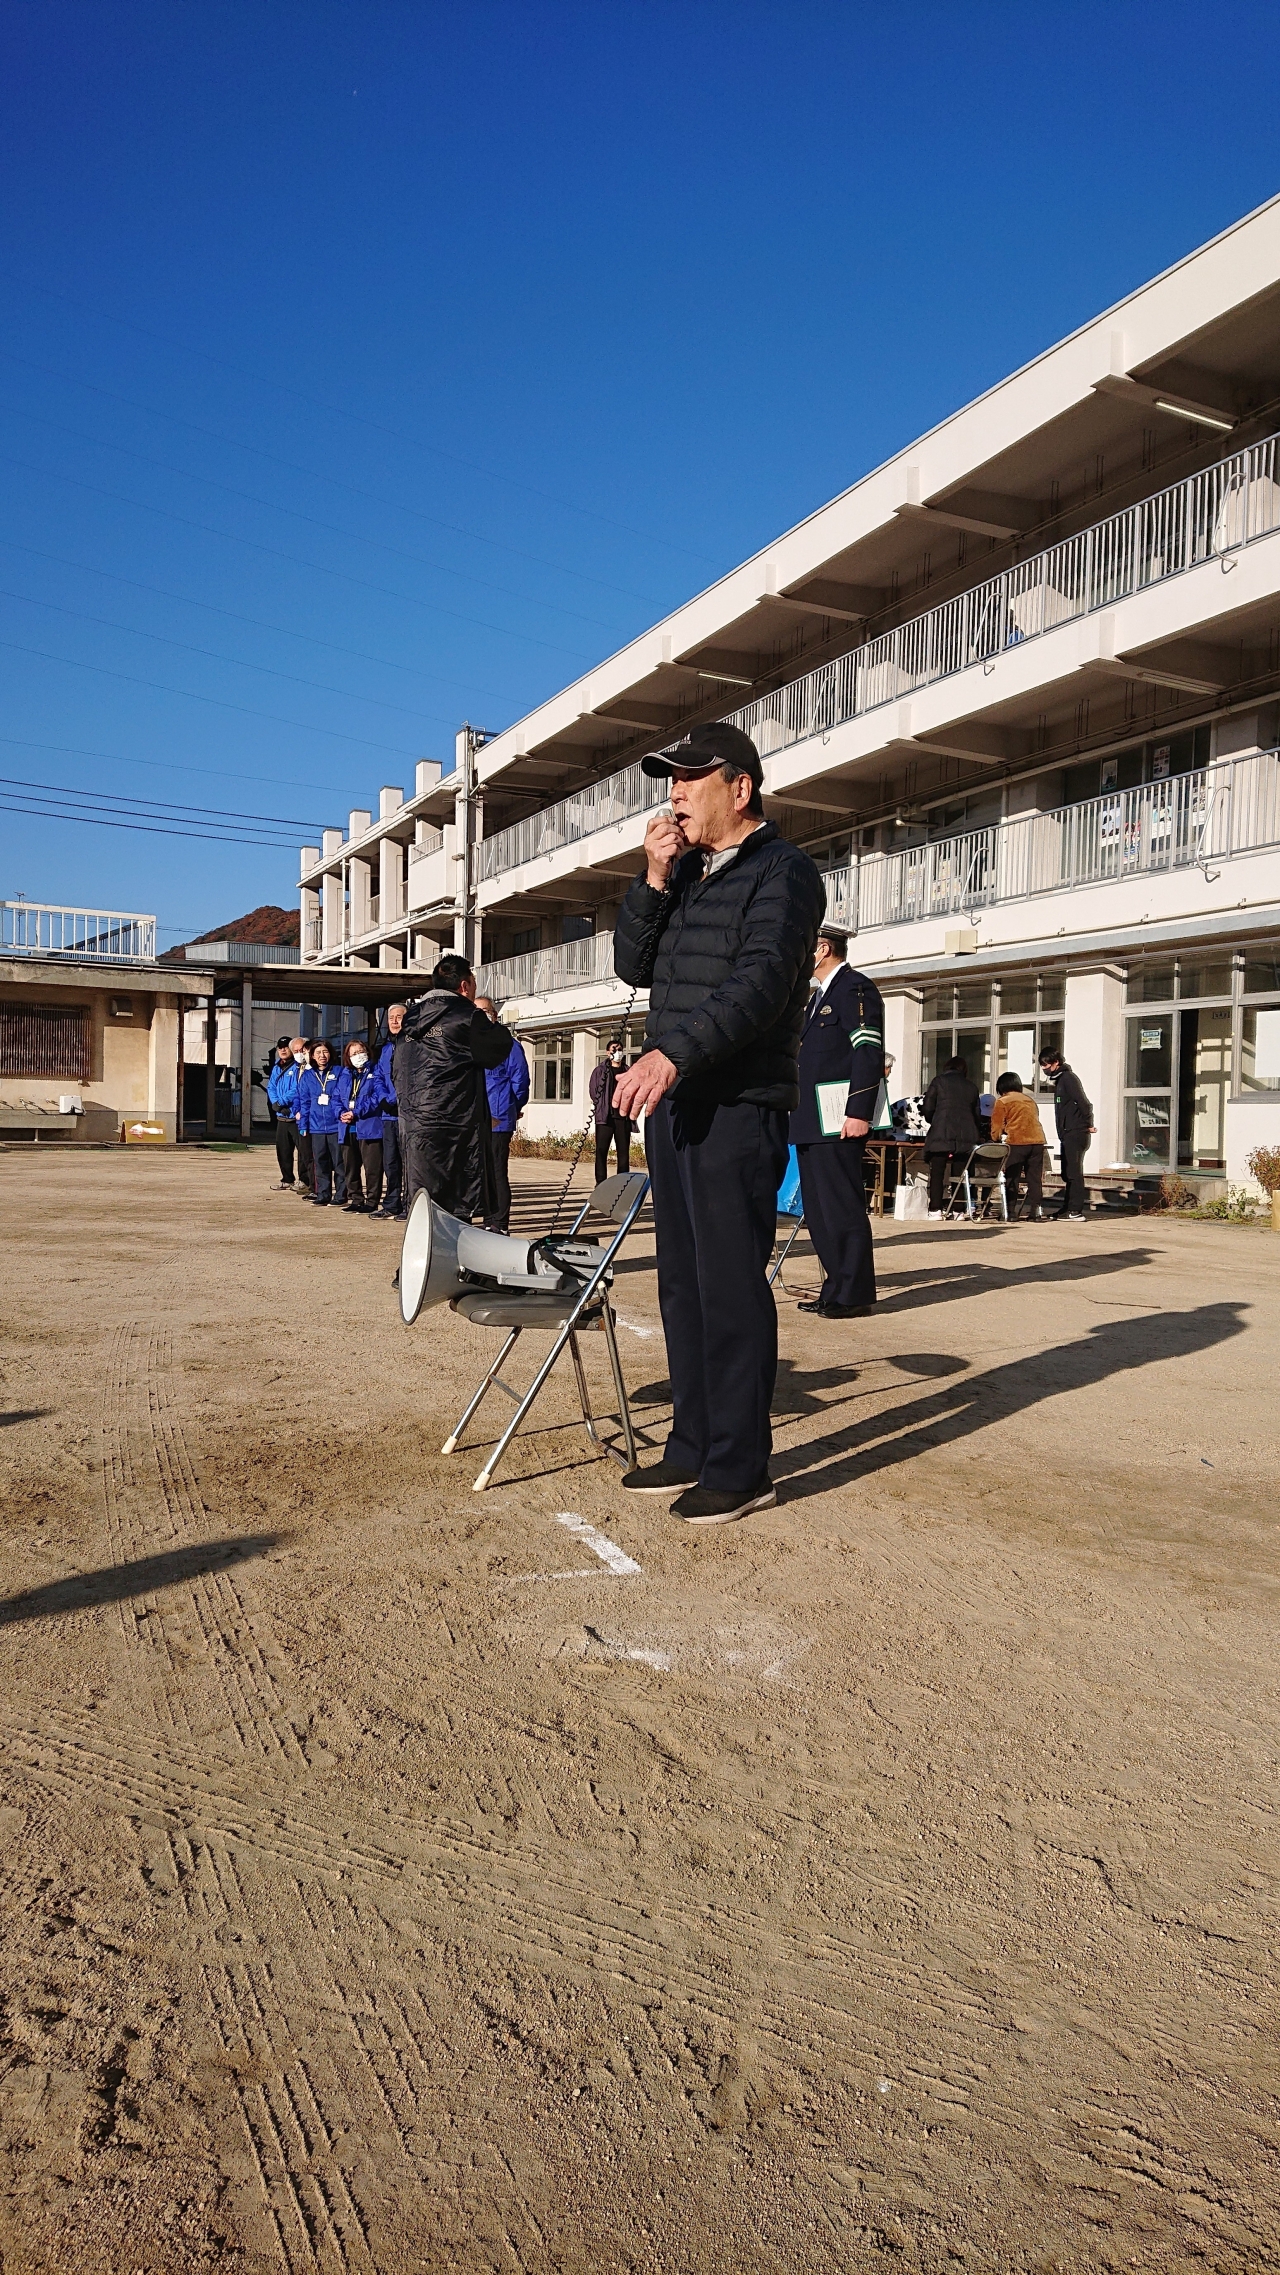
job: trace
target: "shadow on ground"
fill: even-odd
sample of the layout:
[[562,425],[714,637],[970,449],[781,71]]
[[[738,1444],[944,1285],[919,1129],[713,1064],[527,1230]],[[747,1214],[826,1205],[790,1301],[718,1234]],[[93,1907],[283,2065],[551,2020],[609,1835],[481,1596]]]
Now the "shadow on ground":
[[271,1532],[212,1541],[78,1574],[0,1600],[0,1625],[79,1611],[168,1588],[268,1552],[284,1535]]
[[[1138,1320],[1102,1323],[1075,1341],[1036,1351],[900,1406],[884,1408],[820,1439],[775,1455],[771,1471],[791,1502],[896,1466],[932,1449],[950,1446],[995,1421],[1032,1408],[1048,1398],[1097,1385],[1112,1375],[1206,1350],[1243,1332],[1245,1305],[1230,1301],[1179,1312],[1160,1312]],[[825,1369],[808,1378],[793,1371],[789,1387],[797,1396],[830,1385],[833,1370]]]

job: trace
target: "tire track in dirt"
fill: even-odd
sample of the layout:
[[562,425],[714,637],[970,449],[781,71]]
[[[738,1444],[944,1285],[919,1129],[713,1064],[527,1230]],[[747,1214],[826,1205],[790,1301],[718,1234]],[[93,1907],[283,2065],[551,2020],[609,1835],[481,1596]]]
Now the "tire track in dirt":
[[[168,1881],[208,1953],[197,1969],[210,2046],[228,2084],[248,2156],[232,2157],[245,2236],[293,2275],[322,2265],[363,2275],[375,2265],[333,2146],[359,2133],[359,2119],[334,2066],[324,2113],[314,2099],[311,2129],[299,2118],[306,2101],[290,2091],[288,2062],[296,2035],[268,1977],[256,1981],[250,1967],[220,1957],[246,1932],[243,1892],[214,1846],[191,1841],[185,1812],[157,1810],[151,1778],[112,1781],[132,1816],[162,1827],[165,1851],[158,1886]],[[180,1605],[145,1599],[142,1621],[128,1603],[121,1607],[120,1632],[134,1676],[140,1671],[140,1645],[152,1646],[152,1665],[141,1668],[143,1697],[162,1748],[201,1762],[233,1741],[242,1767],[269,1784],[294,1784],[308,1767],[287,1703],[284,1671],[245,1577],[222,1569],[187,1584]],[[122,1563],[206,1538],[210,1520],[173,1394],[171,1339],[167,1328],[145,1335],[135,1321],[117,1332],[109,1358],[103,1420],[108,1538],[115,1558]],[[192,1692],[194,1675],[200,1697],[199,1732],[181,1701]],[[298,1898],[296,1880],[274,1890],[274,1903]]]
[[[338,1883],[353,1879],[378,1892],[402,1881],[405,1860],[393,1851],[296,1820],[283,1805],[311,1773],[289,1705],[287,1675],[245,1574],[223,1569],[185,1585],[181,1605],[122,1604],[119,1630],[158,1742],[115,1752],[97,1715],[26,1729],[27,1746],[14,1754],[45,1787],[84,1800],[86,1789],[100,1792],[152,1842],[151,1886],[179,1899],[198,1960],[194,1972],[211,2057],[236,2113],[238,2145],[224,2151],[247,2240],[290,2275],[321,2267],[366,2275],[386,2263],[369,2239],[380,2201],[420,2204],[429,2181],[452,2206],[453,2244],[461,2254],[488,2231],[494,2268],[545,2265],[545,2236],[510,2160],[477,2173],[474,2132],[458,2123],[441,2083],[458,2065],[441,2059],[438,2030],[402,1962],[374,1995],[361,1972],[372,1923],[387,1956],[398,1936],[376,1907],[359,1911]],[[173,1394],[171,1337],[130,1324],[114,1337],[103,1398],[107,1533],[117,1562],[207,1538],[211,1521]],[[196,1721],[177,1704],[195,1674],[207,1677]],[[215,1770],[232,1771],[236,1789],[222,1793],[209,1767],[212,1735]],[[301,1933],[280,1940],[280,1912],[296,1915]],[[456,2128],[456,2155],[442,2158],[439,2144]],[[252,1773],[252,1802],[236,1772]]]

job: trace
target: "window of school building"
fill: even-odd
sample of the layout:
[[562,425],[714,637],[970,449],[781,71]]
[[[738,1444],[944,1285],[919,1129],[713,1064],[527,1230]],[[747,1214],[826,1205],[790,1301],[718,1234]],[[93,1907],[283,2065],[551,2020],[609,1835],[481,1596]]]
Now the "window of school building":
[[534,1048],[533,1097],[537,1103],[570,1103],[573,1095],[573,1037],[569,1032],[537,1036]]
[[1225,1165],[1225,1108],[1228,1097],[1280,1090],[1280,946],[1280,942],[1238,955],[1216,952],[1145,961],[1131,967],[1127,981],[1124,1082],[1125,1157],[1136,1169],[1221,1171]]
[[922,1005],[922,1083],[925,1088],[953,1055],[965,1058],[968,1075],[984,1094],[993,1090],[998,1076],[1007,1071],[1018,1073],[1027,1091],[1044,1093],[1053,1087],[1042,1081],[1037,1059],[1042,1048],[1062,1048],[1065,983],[1061,977],[1029,974],[954,984],[950,982],[925,990]]

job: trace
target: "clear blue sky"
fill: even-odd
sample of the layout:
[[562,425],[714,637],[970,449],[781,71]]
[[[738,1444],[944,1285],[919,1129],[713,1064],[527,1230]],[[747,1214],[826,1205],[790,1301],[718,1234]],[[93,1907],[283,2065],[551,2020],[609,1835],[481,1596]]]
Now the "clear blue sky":
[[[663,0],[651,5],[148,4],[10,0],[0,22],[0,498],[0,776],[48,789],[0,788],[0,894],[158,912],[167,943],[270,899],[296,906],[296,845],[432,755],[449,763],[458,722],[501,727],[957,406],[1280,188],[1273,9],[1246,5],[852,6]],[[13,813],[54,791],[271,815],[277,846],[206,843]]]

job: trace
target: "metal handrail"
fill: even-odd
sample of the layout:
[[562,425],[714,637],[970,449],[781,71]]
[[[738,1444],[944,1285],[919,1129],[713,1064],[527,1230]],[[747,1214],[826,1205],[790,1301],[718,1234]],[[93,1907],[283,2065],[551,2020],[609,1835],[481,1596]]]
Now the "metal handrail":
[[899,851],[871,854],[826,874],[829,913],[852,932],[939,915],[964,913],[1003,902],[1228,859],[1280,845],[1280,752],[1274,749],[1225,760],[1201,769]]
[[[1220,761],[1205,768],[889,853],[871,853],[823,872],[828,917],[852,933],[939,916],[967,914],[999,903],[1181,868],[1191,868],[1280,845],[1280,748]],[[612,978],[612,933],[602,932],[568,944],[481,966],[480,990],[497,998],[555,993],[578,982]]]
[[477,974],[477,991],[497,999],[534,996],[557,991],[576,982],[614,980],[612,931],[605,931],[546,949],[481,964]]
[[[728,715],[767,756],[895,700],[1201,564],[1244,547],[1280,528],[1280,436],[1271,435],[974,587]],[[480,848],[482,882],[662,803],[666,786],[643,775],[638,762],[497,833]]]
[[105,910],[97,910],[18,900],[1,900],[0,905],[0,953],[121,962],[153,962],[156,955],[156,916]]

